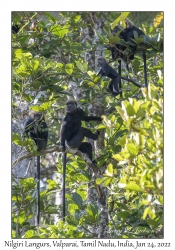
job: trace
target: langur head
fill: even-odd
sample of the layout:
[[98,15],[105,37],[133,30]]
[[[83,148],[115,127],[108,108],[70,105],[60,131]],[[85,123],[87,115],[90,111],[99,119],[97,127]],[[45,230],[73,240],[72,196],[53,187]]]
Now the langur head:
[[67,101],[66,104],[66,112],[69,113],[75,113],[77,108],[77,104],[76,100],[71,99]]
[[106,63],[106,62],[105,58],[101,57],[99,57],[98,60],[98,65],[99,67],[104,66],[102,65]]

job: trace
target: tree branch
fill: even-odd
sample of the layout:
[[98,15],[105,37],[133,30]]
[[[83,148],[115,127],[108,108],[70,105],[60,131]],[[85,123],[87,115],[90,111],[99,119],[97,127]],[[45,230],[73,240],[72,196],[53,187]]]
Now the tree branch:
[[[65,154],[66,153],[74,154],[80,157],[84,160],[86,164],[91,170],[94,174],[94,178],[96,181],[96,178],[100,176],[100,170],[97,166],[97,165],[92,162],[87,156],[87,155],[82,153],[77,149],[70,149],[66,148]],[[53,146],[51,147],[50,147],[45,150],[39,151],[40,155],[43,155],[48,153],[59,152],[64,152],[61,148],[60,146]],[[12,167],[13,169],[21,160],[33,157],[35,156],[29,153],[20,157],[16,160],[13,162]],[[100,202],[104,203],[103,202],[103,197],[104,199],[100,186],[95,183],[95,187],[96,187]]]
[[[67,148],[65,152],[67,153],[74,154],[75,154],[83,159],[89,168],[91,169],[95,176],[96,176],[99,171],[99,170],[96,165],[97,164],[95,164],[86,156],[87,155],[82,153],[77,149],[69,149]],[[40,155],[43,155],[48,153],[59,152],[64,152],[61,148],[60,146],[53,146],[51,147],[50,147],[45,150],[39,151]],[[21,156],[12,163],[12,168],[13,168],[21,161],[28,158],[34,157],[35,156],[29,153],[28,153],[26,154],[25,154]]]

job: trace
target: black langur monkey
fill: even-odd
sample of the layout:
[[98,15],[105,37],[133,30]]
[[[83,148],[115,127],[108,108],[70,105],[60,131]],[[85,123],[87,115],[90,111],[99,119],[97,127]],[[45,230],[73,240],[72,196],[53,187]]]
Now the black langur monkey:
[[108,65],[105,59],[106,58],[100,57],[98,59],[98,66],[102,67],[101,68],[98,74],[98,75],[105,76],[106,76],[112,79],[109,84],[108,87],[111,93],[115,96],[116,96],[121,93],[121,90],[119,90],[119,83],[121,80],[122,79],[132,83],[138,87],[142,87],[141,85],[137,83],[133,80],[128,78],[123,77],[116,72],[110,65]]
[[[85,153],[92,162],[92,147],[91,143],[87,142],[82,142],[85,136],[86,137],[95,140],[97,140],[99,134],[98,130],[97,133],[92,133],[89,129],[81,127],[81,121],[87,121],[93,120],[98,121],[102,121],[102,117],[92,116],[86,116],[84,111],[80,108],[77,107],[77,102],[74,100],[68,100],[66,103],[66,115],[63,120],[60,132],[60,143],[61,147],[65,152],[66,146],[67,146],[72,149],[76,148],[83,153]],[[66,166],[66,153],[63,153],[63,221],[65,221],[65,186]]]
[[[142,37],[146,34],[143,31],[136,27],[130,25],[130,27],[128,27],[122,30],[120,34],[119,37],[125,41],[126,42],[132,42],[133,44],[133,45],[127,45],[131,48],[132,52],[130,56],[129,54],[129,58],[125,55],[123,53],[124,51],[127,47],[123,45],[119,44],[115,44],[115,46],[111,46],[107,48],[110,50],[111,50],[112,58],[114,60],[121,58],[126,62],[128,69],[128,59],[132,60],[134,59],[134,55],[137,51],[137,44],[134,45],[134,43],[135,42],[131,39],[134,39],[134,32],[137,32],[138,36],[138,37]],[[144,69],[145,87],[148,87],[147,80],[146,61],[146,54],[147,53],[143,52]],[[113,36],[114,35],[119,31],[121,30],[117,25],[112,31]],[[119,60],[119,67],[121,67],[121,60]],[[121,72],[118,73],[121,75]]]
[[[126,42],[128,42],[128,41],[133,43],[133,45],[128,45],[131,49],[133,54],[129,55],[129,59],[132,60],[134,59],[134,55],[136,52],[137,48],[137,44],[136,43],[134,47],[134,41],[131,39],[134,39],[134,32],[137,32],[139,38],[140,37],[144,35],[145,35],[143,31],[138,28],[134,26],[130,27],[128,27],[122,30],[119,36],[122,39]],[[120,57],[121,58],[126,62],[127,58],[123,53],[124,51],[127,47],[125,45],[117,44],[113,47],[109,48],[111,51],[112,56],[113,60],[115,60]],[[117,25],[112,31],[112,34],[115,35],[116,33],[116,32],[120,31],[120,29]]]
[[20,29],[21,28],[17,25],[12,25],[12,32],[13,34],[17,34]]
[[[48,129],[43,113],[39,112],[35,112],[33,111],[29,114],[29,118],[25,125],[25,135],[27,135],[32,138],[37,146],[37,149],[38,151],[45,150],[47,146],[48,136]],[[37,186],[37,225],[39,225],[40,219],[40,156],[37,156],[37,181],[38,179]]]
[[48,136],[48,129],[47,125],[45,121],[44,114],[41,112],[30,111],[29,118],[25,125],[25,134],[29,135],[34,141],[37,146],[37,149],[38,151],[45,150],[47,146]]
[[90,139],[97,140],[99,133],[99,131],[96,133],[91,132],[88,128],[81,127],[81,121],[85,121],[89,122],[91,120],[98,121],[102,121],[102,117],[92,116],[86,116],[84,111],[80,108],[77,107],[77,102],[74,100],[68,100],[66,103],[66,113],[67,113],[63,120],[60,133],[61,138],[60,139],[60,144],[63,150],[65,150],[65,145],[69,147],[70,148],[74,149],[76,148],[83,153],[87,154],[88,158],[92,161],[92,147],[90,143],[88,142],[82,142],[84,138],[85,137]]

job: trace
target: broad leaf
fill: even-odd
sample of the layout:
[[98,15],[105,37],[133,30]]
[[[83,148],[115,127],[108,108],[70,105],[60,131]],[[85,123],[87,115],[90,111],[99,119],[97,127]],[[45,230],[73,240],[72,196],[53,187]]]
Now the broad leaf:
[[116,26],[120,21],[124,21],[126,18],[130,13],[131,12],[123,12],[115,21],[111,23],[111,29],[114,29]]
[[134,191],[140,192],[144,192],[145,191],[136,184],[137,183],[131,182],[127,184],[126,183],[125,189],[128,189]]

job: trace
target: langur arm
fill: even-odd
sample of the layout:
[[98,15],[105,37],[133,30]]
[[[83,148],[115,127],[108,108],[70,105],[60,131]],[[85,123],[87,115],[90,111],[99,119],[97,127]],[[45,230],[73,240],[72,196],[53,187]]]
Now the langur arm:
[[106,63],[102,65],[100,70],[97,76],[99,75],[104,76],[108,76],[110,72],[110,70],[111,70],[109,65]]
[[94,116],[83,116],[85,117],[81,120],[89,122],[90,121],[100,121],[104,120],[100,117]]
[[89,116],[85,115],[85,113],[81,108],[77,108],[78,112],[79,115],[81,120],[84,121],[88,122],[92,120],[97,121],[102,121],[102,118],[101,117],[93,116]]

